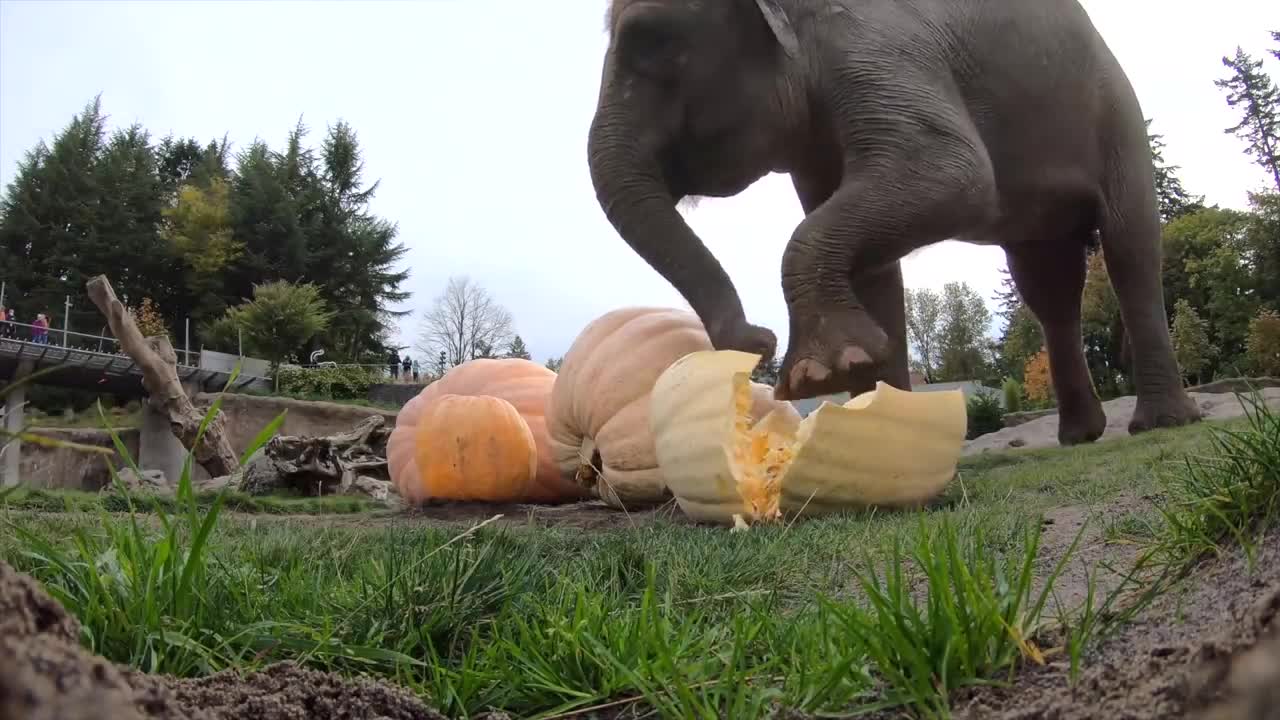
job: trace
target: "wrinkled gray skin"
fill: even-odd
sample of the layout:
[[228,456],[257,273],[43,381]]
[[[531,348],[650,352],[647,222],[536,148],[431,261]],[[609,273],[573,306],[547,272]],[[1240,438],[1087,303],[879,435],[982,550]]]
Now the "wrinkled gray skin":
[[1200,414],[1183,390],[1171,347],[1162,295],[1159,221],[1148,140],[1141,110],[1128,79],[1076,0],[614,0],[607,19],[611,37],[589,140],[589,167],[600,205],[625,241],[683,295],[705,324],[714,346],[774,356],[776,335],[747,321],[733,282],[675,209],[686,196],[734,196],[771,171],[790,174],[805,214],[784,251],[781,280],[790,316],[789,342],[775,394],[784,400],[872,388],[877,378],[909,390],[901,257],[946,238],[1003,247],[1018,289],[1043,326],[1059,405],[1061,444],[1088,443],[1101,435],[1106,421],[1084,361],[1080,312],[1088,246],[1100,239],[1132,351],[1138,400],[1129,432],[1195,422]]

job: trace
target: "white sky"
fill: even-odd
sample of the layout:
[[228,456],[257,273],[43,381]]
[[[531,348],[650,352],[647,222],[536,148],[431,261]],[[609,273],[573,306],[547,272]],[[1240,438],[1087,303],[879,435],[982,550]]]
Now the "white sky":
[[[400,331],[401,343],[413,344],[422,312],[454,273],[475,277],[509,308],[535,360],[562,354],[585,324],[606,310],[633,304],[685,305],[679,295],[624,244],[604,218],[590,186],[585,150],[605,46],[602,0],[403,0],[396,2],[194,2],[93,2],[0,0],[0,183],[8,185],[25,150],[51,137],[99,91],[111,130],[138,120],[158,138],[170,131],[205,142],[228,133],[235,152],[259,136],[276,149],[301,115],[314,145],[338,118],[349,121],[360,136],[368,178],[382,181],[373,211],[398,222],[412,273],[405,287],[414,293]],[[1273,46],[1267,30],[1280,30],[1280,2],[1248,0],[1081,0],[1129,75],[1189,190],[1225,206],[1246,208],[1246,191],[1264,186],[1265,176],[1244,154],[1244,143],[1222,132],[1238,120],[1212,82],[1227,72],[1219,60],[1240,45],[1257,57]],[[801,214],[787,177],[773,174],[735,198],[703,201],[686,215],[736,282],[750,320],[773,328],[784,350],[788,323],[779,278],[781,252]],[[990,298],[1005,260],[1000,250],[947,242],[918,253],[904,262],[908,286],[940,288],[947,281],[966,280]],[[1268,70],[1280,81],[1280,66],[1268,56]]]

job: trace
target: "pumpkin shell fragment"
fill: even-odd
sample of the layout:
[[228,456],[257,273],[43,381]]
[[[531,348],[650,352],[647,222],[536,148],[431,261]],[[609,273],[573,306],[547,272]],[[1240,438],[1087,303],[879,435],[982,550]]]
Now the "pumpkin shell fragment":
[[754,424],[744,408],[749,404],[748,377],[760,359],[758,355],[733,351],[692,352],[672,365],[654,384],[650,417],[657,456],[669,486],[683,511],[695,520],[734,524],[736,516],[754,522],[777,520],[785,514],[816,515],[872,506],[893,507],[918,505],[936,496],[953,477],[968,423],[962,392],[913,393],[883,383],[841,405],[827,402],[801,421],[795,412],[774,411]]

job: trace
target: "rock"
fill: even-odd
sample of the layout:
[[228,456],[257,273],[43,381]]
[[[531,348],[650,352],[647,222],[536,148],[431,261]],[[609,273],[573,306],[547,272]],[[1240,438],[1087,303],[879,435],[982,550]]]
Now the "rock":
[[[163,471],[157,470],[142,470],[140,475],[131,468],[126,468],[118,473],[120,483],[132,494],[172,495],[175,489],[168,481]],[[116,483],[112,482],[103,487],[102,492],[114,492],[118,489]]]
[[391,482],[366,476],[359,476],[345,492],[349,495],[364,495],[380,502],[387,502],[390,496]]
[[196,493],[216,493],[220,492],[225,488],[231,487],[233,489],[237,488],[241,476],[237,474],[199,480],[193,484],[193,488]]
[[265,455],[256,455],[239,471],[240,477],[239,488],[241,492],[252,495],[261,495],[278,494],[286,489],[285,478],[273,459]]

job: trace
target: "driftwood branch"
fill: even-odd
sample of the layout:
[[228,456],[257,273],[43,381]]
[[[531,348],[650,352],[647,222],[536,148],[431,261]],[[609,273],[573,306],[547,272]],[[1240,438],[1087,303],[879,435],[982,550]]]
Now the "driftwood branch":
[[195,441],[205,414],[194,406],[177,377],[177,357],[167,337],[145,338],[123,304],[118,299],[106,276],[100,275],[87,282],[88,295],[106,319],[122,350],[137,364],[143,375],[142,381],[152,408],[166,415],[173,433],[187,450],[194,452],[194,459],[213,477],[226,476],[235,471],[239,463],[227,437],[224,418],[220,412],[211,422],[197,447]]
[[390,480],[385,447],[391,429],[380,414],[363,420],[351,430],[328,436],[275,436],[263,448],[264,461],[254,465],[254,478],[246,477],[245,481],[250,487],[242,489],[253,494],[268,492],[283,486],[308,494],[346,493],[361,476],[383,482]]

